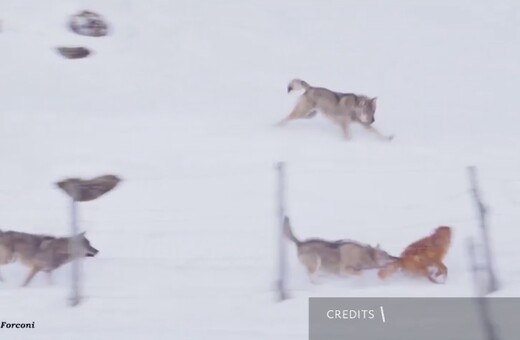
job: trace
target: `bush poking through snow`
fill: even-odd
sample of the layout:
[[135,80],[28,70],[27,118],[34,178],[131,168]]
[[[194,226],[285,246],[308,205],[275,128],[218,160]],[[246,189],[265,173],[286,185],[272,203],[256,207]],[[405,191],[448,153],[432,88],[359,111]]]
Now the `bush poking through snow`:
[[97,177],[91,179],[69,178],[56,183],[56,185],[72,198],[76,201],[81,202],[92,201],[112,190],[122,181],[120,177],[113,175],[105,175]]
[[90,55],[91,53],[92,52],[88,49],[83,47],[60,47],[56,48],[59,54],[68,59],[77,59],[84,58]]
[[80,35],[88,36],[93,37],[100,37],[108,35],[108,24],[102,16],[97,13],[85,10],[81,12],[72,16],[69,23],[69,28],[74,32]]

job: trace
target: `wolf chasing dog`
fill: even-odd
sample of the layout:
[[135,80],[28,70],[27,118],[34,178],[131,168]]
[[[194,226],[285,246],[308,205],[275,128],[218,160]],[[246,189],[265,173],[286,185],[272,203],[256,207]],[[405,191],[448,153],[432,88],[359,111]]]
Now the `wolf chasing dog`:
[[278,123],[278,126],[284,126],[289,122],[298,119],[308,119],[314,117],[318,111],[326,117],[330,119],[333,123],[338,124],[341,128],[345,139],[350,141],[350,124],[357,123],[361,125],[368,131],[374,134],[383,140],[388,141],[392,140],[394,136],[385,136],[374,127],[377,97],[371,98],[367,96],[351,93],[343,93],[332,91],[326,88],[312,86],[300,79],[293,79],[289,84],[287,88],[287,92],[298,91],[304,91],[290,114]]
[[[42,271],[47,273],[50,284],[52,281],[51,272],[61,266],[76,259],[84,257],[93,257],[97,255],[99,251],[91,245],[90,241],[85,236],[85,232],[73,237],[57,237],[45,235],[41,235],[12,231],[0,231],[0,265],[4,265],[18,260],[31,269],[22,286],[26,287],[38,272]],[[74,251],[72,246],[74,242],[79,246],[77,251]]]
[[299,260],[305,267],[308,273],[311,283],[316,283],[316,277],[319,272],[325,272],[342,276],[359,275],[365,270],[381,268],[400,259],[392,256],[378,246],[375,247],[363,244],[350,240],[345,240],[329,241],[316,238],[308,239],[301,241],[294,235],[289,218],[285,216],[284,223],[284,232],[286,237],[296,245]]

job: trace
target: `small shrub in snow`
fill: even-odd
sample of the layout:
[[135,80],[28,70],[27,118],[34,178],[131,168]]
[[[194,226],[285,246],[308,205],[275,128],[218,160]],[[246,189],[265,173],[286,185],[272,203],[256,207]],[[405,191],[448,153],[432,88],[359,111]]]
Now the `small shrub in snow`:
[[59,54],[68,59],[77,59],[84,58],[90,55],[91,51],[86,48],[82,47],[58,47],[57,50]]
[[106,36],[108,33],[108,24],[102,16],[97,13],[90,11],[85,10],[81,12],[72,16],[69,23],[69,26],[72,31],[78,34],[86,36],[97,37]]

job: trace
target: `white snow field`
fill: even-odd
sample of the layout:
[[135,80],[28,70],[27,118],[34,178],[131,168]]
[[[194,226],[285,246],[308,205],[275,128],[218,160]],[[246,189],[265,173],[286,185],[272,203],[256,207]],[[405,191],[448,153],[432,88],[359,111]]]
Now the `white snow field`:
[[[205,0],[0,0],[0,229],[68,235],[68,200],[52,184],[64,177],[114,173],[125,179],[120,187],[99,200],[81,205],[81,226],[100,254],[83,262],[85,302],[75,309],[68,306],[70,264],[56,270],[52,287],[40,273],[28,288],[19,288],[28,270],[17,262],[0,268],[4,281],[0,283],[0,322],[35,322],[35,330],[0,329],[0,339],[159,339],[272,340],[307,339],[309,296],[471,297],[475,292],[466,249],[467,237],[479,237],[478,222],[470,195],[465,166],[477,165],[484,199],[490,207],[489,222],[501,288],[497,296],[520,296],[520,156],[520,115],[517,92],[520,87],[520,4],[517,0],[483,1]],[[442,224],[454,227],[454,241],[446,260],[450,275],[444,286],[398,276],[381,283],[372,271],[359,278],[325,279],[311,286],[292,245],[288,243],[290,300],[278,304],[275,298],[277,235],[274,162],[287,161],[287,209],[298,237],[349,238],[383,247],[394,254]],[[382,143],[355,126],[351,142],[343,140],[339,128],[321,117],[292,123],[281,129],[273,125],[289,113],[297,97],[286,93],[287,82],[295,77],[339,91],[362,93],[379,98],[375,125],[384,133],[397,135],[392,143]],[[106,16],[113,31],[105,38],[75,36],[66,27],[67,17],[85,8]],[[52,48],[63,45],[79,45],[94,49],[93,56],[80,60],[63,60]]]

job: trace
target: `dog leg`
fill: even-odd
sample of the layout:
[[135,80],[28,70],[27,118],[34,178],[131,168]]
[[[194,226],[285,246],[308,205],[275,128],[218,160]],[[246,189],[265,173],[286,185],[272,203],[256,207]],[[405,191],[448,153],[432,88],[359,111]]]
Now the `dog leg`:
[[3,282],[4,281],[2,276],[0,273],[0,282]]
[[448,271],[448,270],[446,266],[441,262],[439,262],[438,265],[439,269],[439,273],[438,271],[437,276],[444,275],[446,275],[447,277]]
[[[442,276],[443,278],[443,282],[441,283],[445,283],[447,279],[448,274],[448,270],[446,266],[441,262],[437,263],[436,262],[437,271],[434,275],[434,276],[436,279],[436,280]],[[440,283],[439,281],[438,283]]]
[[[437,270],[435,273],[432,273],[431,268],[432,267],[428,268],[428,267],[423,269],[422,274],[424,276],[431,282],[437,284],[442,284],[446,282],[447,275],[447,269],[443,264],[437,264],[437,263],[432,266],[435,266]],[[440,281],[436,278],[440,278],[439,277],[444,274],[446,275],[443,281]]]
[[363,125],[366,130],[374,134],[380,138],[382,140],[389,141],[393,140],[394,136],[393,135],[389,136],[386,136],[381,133],[381,132],[371,125]]
[[425,274],[429,281],[436,284],[441,284],[445,282],[436,281],[438,280],[434,279],[430,273],[427,273]]
[[445,284],[447,280],[447,274],[439,274],[435,275],[436,278],[434,279],[435,283],[440,284]]
[[36,274],[40,271],[40,268],[36,267],[32,267],[32,268],[28,276],[24,282],[22,286],[22,287],[26,287],[32,280]]

